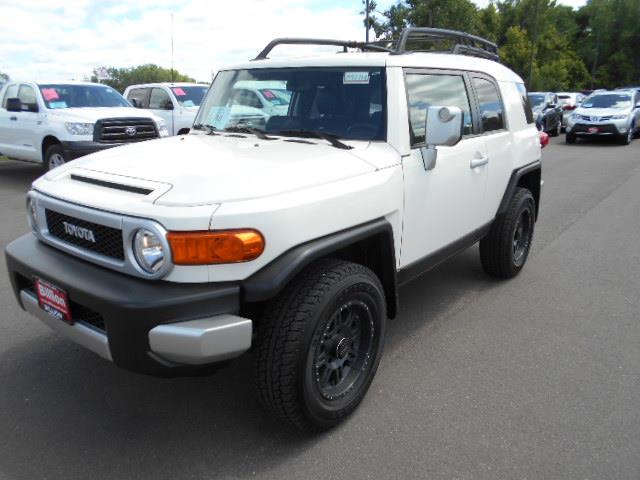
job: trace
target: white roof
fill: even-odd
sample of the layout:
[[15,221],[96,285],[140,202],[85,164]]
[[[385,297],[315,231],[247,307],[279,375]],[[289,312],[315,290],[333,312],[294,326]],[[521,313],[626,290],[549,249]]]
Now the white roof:
[[343,53],[288,57],[251,61],[221,69],[224,70],[263,68],[320,67],[386,67],[407,67],[475,71],[485,73],[500,81],[506,81],[523,83],[522,79],[515,73],[504,65],[494,61],[472,56],[441,53],[415,52],[409,52],[405,54],[395,55],[383,52],[349,52]]
[[155,87],[159,87],[163,86],[170,87],[185,87],[194,86],[208,88],[208,84],[201,84],[189,82],[158,82],[156,83],[151,83],[131,85],[126,88],[132,88]]
[[52,79],[33,81],[35,80],[13,79],[6,83],[29,83],[37,85],[48,85],[52,84],[63,85],[86,85],[103,86],[108,87],[108,85],[86,81],[68,80],[60,80]]

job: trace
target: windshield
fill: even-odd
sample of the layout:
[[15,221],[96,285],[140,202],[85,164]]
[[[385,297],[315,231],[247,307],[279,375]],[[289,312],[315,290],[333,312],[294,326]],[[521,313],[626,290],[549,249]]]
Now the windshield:
[[597,95],[587,98],[582,104],[582,108],[614,108],[618,109],[623,108],[627,108],[631,106],[631,97],[627,94],[609,94],[605,95]]
[[47,108],[52,109],[76,108],[89,107],[129,107],[131,106],[120,93],[110,87],[101,85],[76,85],[54,84],[49,84],[45,85],[38,85]]
[[219,130],[248,127],[270,134],[307,137],[311,133],[318,133],[342,139],[363,140],[384,140],[386,136],[385,76],[382,68],[357,68],[324,67],[316,68],[256,69],[225,71],[218,73],[195,121],[195,125],[209,126]]
[[178,102],[185,107],[195,107],[200,105],[209,87],[204,85],[202,86],[185,86],[173,87],[171,88]]
[[532,106],[532,108],[538,108],[542,106],[543,106],[545,99],[545,95],[535,94],[530,94],[529,97],[530,102]]

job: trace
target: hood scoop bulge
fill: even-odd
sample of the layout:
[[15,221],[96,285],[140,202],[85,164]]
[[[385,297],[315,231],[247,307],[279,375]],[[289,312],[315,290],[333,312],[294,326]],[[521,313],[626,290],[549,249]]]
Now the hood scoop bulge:
[[153,189],[113,182],[76,174],[71,174],[70,176],[71,180],[82,182],[94,185],[141,195],[148,195],[154,191]]

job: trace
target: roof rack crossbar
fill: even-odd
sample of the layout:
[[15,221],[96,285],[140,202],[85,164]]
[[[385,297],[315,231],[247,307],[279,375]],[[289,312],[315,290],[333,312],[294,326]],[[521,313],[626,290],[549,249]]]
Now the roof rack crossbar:
[[261,60],[266,59],[269,53],[278,45],[323,45],[343,47],[343,51],[347,52],[347,48],[356,48],[365,51],[367,50],[372,51],[385,52],[390,53],[394,50],[374,44],[362,42],[325,39],[297,38],[277,38],[270,42],[253,60]]
[[452,40],[456,42],[454,47],[449,51],[452,53],[471,55],[499,61],[498,48],[496,44],[484,38],[463,32],[452,30],[435,28],[415,27],[411,27],[403,30],[393,54],[402,54],[411,51],[406,49],[408,41],[427,41]]

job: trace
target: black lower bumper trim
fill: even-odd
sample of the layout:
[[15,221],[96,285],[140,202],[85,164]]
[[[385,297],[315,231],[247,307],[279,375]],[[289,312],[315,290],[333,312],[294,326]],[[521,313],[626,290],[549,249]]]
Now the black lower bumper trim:
[[[575,124],[570,132],[571,134],[582,135],[621,135],[615,125],[611,124]],[[589,132],[589,128],[596,128],[599,130],[593,133]]]
[[62,146],[66,162],[89,154],[108,149],[122,145],[125,143],[103,143],[91,141],[79,141],[75,142],[62,142]]
[[25,279],[41,278],[65,290],[69,296],[70,301],[96,312],[103,318],[113,361],[120,367],[141,373],[162,376],[174,376],[192,374],[207,368],[176,365],[160,362],[149,352],[148,331],[157,325],[201,318],[225,313],[238,314],[240,307],[240,287],[235,283],[181,284],[133,278],[80,260],[41,243],[31,234],[27,234],[8,245],[5,252],[8,270],[14,291],[19,300],[19,291],[25,288]]

